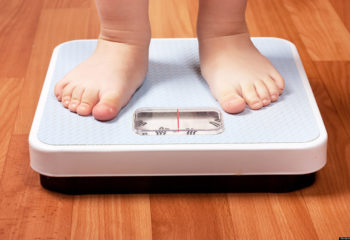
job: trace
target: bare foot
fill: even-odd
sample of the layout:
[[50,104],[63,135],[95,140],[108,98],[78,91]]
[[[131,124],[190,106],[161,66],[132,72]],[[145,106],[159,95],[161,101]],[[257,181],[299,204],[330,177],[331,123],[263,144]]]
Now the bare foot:
[[101,27],[100,37],[95,52],[86,60],[79,65],[58,82],[55,88],[55,94],[58,100],[62,102],[63,106],[74,112],[84,116],[92,114],[97,120],[105,121],[113,119],[118,113],[122,107],[126,105],[133,94],[142,83],[146,75],[148,64],[148,50],[151,34],[148,13],[148,1],[112,0],[114,1],[96,0],[96,5],[100,19]]
[[201,68],[202,74],[208,83],[213,95],[217,99],[224,110],[229,113],[239,113],[245,109],[246,103],[252,109],[256,110],[268,105],[272,102],[276,101],[284,88],[284,80],[267,58],[260,54],[251,41],[248,33],[235,34],[237,35],[215,37],[204,39],[200,39],[200,52]]
[[226,112],[231,113],[239,113],[245,109],[246,103],[252,109],[256,110],[268,105],[272,102],[277,100],[284,88],[284,80],[268,59],[262,55],[255,47],[251,41],[245,19],[246,0],[240,0],[236,1],[228,0],[220,0],[220,5],[214,0],[200,0],[197,29],[199,45],[201,72],[209,85],[212,93]]
[[84,116],[92,114],[97,120],[105,121],[112,119],[116,116],[122,107],[126,105],[133,94],[142,83],[147,72],[148,60],[148,45],[139,45],[115,42],[99,39],[97,48],[93,54],[69,73],[55,85],[55,94],[58,100],[62,102],[63,106],[74,112]]

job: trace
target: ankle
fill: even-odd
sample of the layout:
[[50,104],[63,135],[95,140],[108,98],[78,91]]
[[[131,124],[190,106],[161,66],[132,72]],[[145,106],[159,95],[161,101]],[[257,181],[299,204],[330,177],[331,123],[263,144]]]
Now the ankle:
[[229,36],[243,34],[249,34],[248,28],[246,23],[245,20],[240,20],[230,21],[220,22],[213,20],[209,20],[199,19],[197,25],[197,35],[199,40],[212,38]]
[[115,42],[130,44],[131,45],[144,46],[148,47],[150,42],[151,36],[151,31],[149,25],[144,26],[137,29],[110,29],[101,27],[101,30],[99,35],[99,39]]

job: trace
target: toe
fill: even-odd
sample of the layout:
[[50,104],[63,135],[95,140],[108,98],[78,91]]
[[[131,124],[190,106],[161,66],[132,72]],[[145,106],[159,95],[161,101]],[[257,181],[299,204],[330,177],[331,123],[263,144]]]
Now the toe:
[[259,109],[263,107],[263,104],[258,95],[254,85],[249,83],[244,83],[246,84],[242,84],[241,89],[242,87],[242,95],[244,99],[247,103],[250,108],[254,110],[255,110]]
[[57,99],[60,101],[62,100],[62,95],[64,87],[69,83],[68,79],[66,78],[64,78],[61,80],[56,84],[54,89],[54,93]]
[[102,94],[101,98],[98,104],[93,108],[92,113],[95,118],[96,119],[102,121],[107,121],[112,119],[117,115],[120,110],[122,106],[120,95],[115,92],[108,92],[110,93],[106,93]]
[[73,84],[69,84],[65,86],[62,92],[62,103],[65,108],[69,108],[68,107],[71,99],[72,93],[75,87]]
[[263,81],[267,88],[270,94],[271,101],[273,102],[277,100],[280,94],[280,90],[273,79],[268,77],[263,80]]
[[219,99],[219,102],[222,108],[225,112],[235,114],[233,113],[238,113],[242,112],[245,108],[246,104],[244,100],[237,92],[233,91],[232,92],[232,93]]
[[279,90],[280,95],[283,91],[285,87],[285,82],[283,78],[277,70],[276,70],[271,74],[271,78],[273,79]]
[[82,95],[84,91],[84,88],[78,86],[76,87],[75,87],[72,93],[72,96],[68,107],[70,111],[75,112],[76,112],[77,108],[80,103]]
[[76,111],[79,115],[86,116],[90,114],[91,114],[93,108],[96,104],[98,101],[98,90],[94,89],[86,88],[88,89],[85,89],[82,95],[80,103],[77,107]]
[[270,104],[271,103],[270,94],[266,86],[263,81],[259,80],[255,82],[255,88],[258,95],[264,106],[266,106]]

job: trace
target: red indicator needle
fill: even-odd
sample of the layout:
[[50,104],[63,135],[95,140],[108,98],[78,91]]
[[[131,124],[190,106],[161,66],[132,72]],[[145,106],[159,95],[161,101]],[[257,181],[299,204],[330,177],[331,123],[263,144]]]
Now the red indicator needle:
[[177,122],[178,132],[179,130],[179,109],[177,109]]

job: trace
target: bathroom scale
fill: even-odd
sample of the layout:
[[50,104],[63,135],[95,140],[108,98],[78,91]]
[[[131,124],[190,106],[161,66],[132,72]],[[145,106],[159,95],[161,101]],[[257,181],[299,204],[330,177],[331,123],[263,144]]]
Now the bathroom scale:
[[229,114],[223,111],[211,93],[200,71],[197,39],[184,39],[152,39],[150,44],[148,73],[143,84],[115,119],[105,122],[97,121],[91,116],[80,116],[63,107],[54,94],[54,85],[77,65],[92,54],[97,44],[97,40],[78,40],[62,43],[54,49],[29,136],[30,156],[30,166],[39,173],[42,186],[55,191],[70,193],[111,192],[220,192],[253,191],[290,191],[311,185],[315,180],[315,173],[326,164],[327,134],[320,113],[296,48],[291,42],[277,38],[252,38],[254,44],[272,63],[285,79],[285,89],[279,100],[259,110],[246,109],[238,114]]

